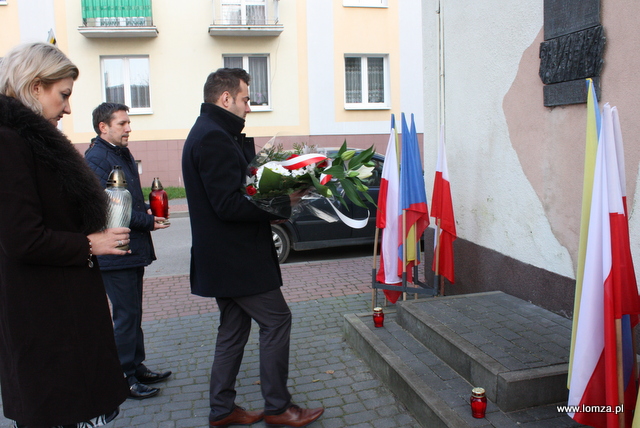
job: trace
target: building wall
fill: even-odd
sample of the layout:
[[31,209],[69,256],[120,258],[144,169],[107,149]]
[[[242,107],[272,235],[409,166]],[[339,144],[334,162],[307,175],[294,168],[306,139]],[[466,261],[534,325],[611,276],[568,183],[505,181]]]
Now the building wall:
[[[538,76],[540,44],[543,40],[543,2],[530,0],[519,1],[497,0],[460,5],[428,0],[422,3],[426,11],[440,10],[440,15],[425,13],[425,58],[439,58],[442,40],[442,68],[430,63],[425,69],[425,153],[435,152],[439,123],[444,125],[458,235],[456,267],[459,281],[449,287],[451,293],[502,289],[567,315],[572,312],[580,224],[587,104],[544,108],[542,96],[543,84]],[[602,95],[600,105],[608,102],[619,107],[625,141],[627,184],[630,207],[634,207],[639,157],[637,126],[638,94],[632,78],[639,59],[632,53],[640,35],[631,17],[637,16],[640,6],[631,1],[602,0],[602,22],[606,34],[605,65],[601,78]],[[633,253],[638,255],[638,219],[630,209]],[[444,72],[444,83],[438,79],[438,71]],[[429,159],[425,158],[425,169],[429,170]]]
[[0,57],[14,45],[20,42],[20,29],[18,17],[19,17],[17,4],[15,1],[0,5],[0,30],[1,35],[0,40]]
[[[415,0],[389,0],[387,8],[342,7],[342,0],[333,0],[331,9],[323,2],[307,0],[306,28],[308,36],[309,82],[310,135],[388,134],[378,151],[384,153],[390,127],[390,117],[392,113],[399,115],[402,111],[415,114],[417,119],[416,125],[419,133],[423,130],[423,107],[421,98],[422,86],[421,28],[421,3]],[[344,54],[389,54],[391,98],[390,108],[382,110],[344,110]]]
[[[91,112],[102,100],[100,58],[104,56],[149,55],[152,114],[131,114],[132,128],[130,146],[134,155],[142,164],[142,182],[147,183],[158,175],[165,186],[182,186],[180,163],[182,144],[199,113],[202,97],[202,88],[208,74],[223,65],[222,54],[270,54],[271,111],[254,111],[247,118],[246,134],[257,137],[258,146],[275,136],[288,145],[297,142],[307,142],[321,146],[340,146],[344,140],[355,147],[367,147],[373,144],[379,152],[385,153],[391,113],[416,113],[418,133],[422,133],[423,104],[421,98],[421,31],[420,0],[389,0],[387,8],[344,7],[341,0],[334,0],[329,4],[312,0],[278,3],[279,21],[285,29],[278,37],[212,37],[208,33],[218,1],[190,1],[178,7],[171,0],[153,0],[153,23],[159,31],[156,38],[87,38],[77,30],[82,24],[81,0],[47,0],[38,2],[38,9],[32,3],[9,0],[8,6],[0,6],[0,23],[7,22],[11,37],[0,39],[0,56],[19,41],[45,40],[49,28],[55,28],[58,45],[80,68],[80,76],[75,85],[72,100],[72,114],[62,119],[60,127],[82,153],[95,135],[91,121]],[[344,53],[389,54],[391,107],[387,109],[346,111],[344,107]]]

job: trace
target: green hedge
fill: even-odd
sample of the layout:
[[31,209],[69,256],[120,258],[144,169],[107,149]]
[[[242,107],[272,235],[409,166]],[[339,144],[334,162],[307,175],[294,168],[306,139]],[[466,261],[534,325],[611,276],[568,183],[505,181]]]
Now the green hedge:
[[[164,189],[167,193],[168,199],[179,199],[186,198],[186,195],[184,187],[165,187]],[[148,200],[149,195],[151,191],[151,187],[143,187],[142,190],[146,200]]]

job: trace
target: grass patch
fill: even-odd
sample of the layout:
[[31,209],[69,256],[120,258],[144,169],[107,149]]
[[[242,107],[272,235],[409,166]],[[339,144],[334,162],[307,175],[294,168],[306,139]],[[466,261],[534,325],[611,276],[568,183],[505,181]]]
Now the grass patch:
[[[165,190],[169,199],[181,199],[186,198],[186,193],[184,187],[164,187],[164,191]],[[144,196],[147,201],[151,191],[151,187],[143,187],[142,190]]]

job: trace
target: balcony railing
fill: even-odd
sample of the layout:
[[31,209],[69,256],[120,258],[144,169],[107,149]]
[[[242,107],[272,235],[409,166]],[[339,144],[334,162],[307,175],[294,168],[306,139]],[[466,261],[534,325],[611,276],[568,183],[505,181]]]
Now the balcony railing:
[[279,0],[242,0],[234,1],[214,0],[214,16],[213,23],[209,28],[209,34],[212,36],[278,36],[283,30],[283,25],[279,23]]
[[83,27],[79,27],[79,31],[87,37],[157,37],[158,30],[153,26],[152,11],[152,0],[81,0]]

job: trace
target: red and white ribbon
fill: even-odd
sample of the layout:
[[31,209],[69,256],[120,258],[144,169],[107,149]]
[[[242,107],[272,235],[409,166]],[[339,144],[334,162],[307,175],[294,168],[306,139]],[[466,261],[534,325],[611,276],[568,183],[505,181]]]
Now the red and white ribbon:
[[302,168],[311,164],[321,162],[327,159],[327,157],[323,155],[319,154],[304,154],[286,160],[281,162],[281,165],[285,168],[289,170],[293,170]]
[[327,174],[322,173],[320,176],[320,184],[325,185],[331,180],[332,176]]

